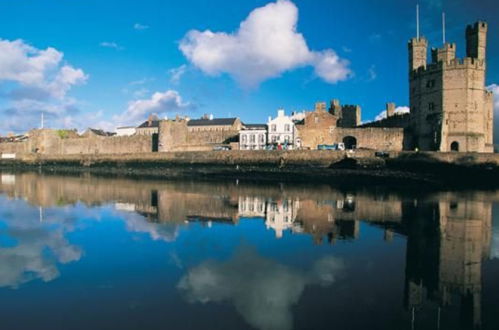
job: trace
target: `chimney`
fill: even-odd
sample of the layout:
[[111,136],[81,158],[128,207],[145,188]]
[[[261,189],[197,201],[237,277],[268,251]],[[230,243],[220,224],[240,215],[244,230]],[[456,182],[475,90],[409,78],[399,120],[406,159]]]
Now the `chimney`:
[[279,109],[278,112],[278,117],[283,117],[285,116],[285,112],[284,109]]
[[209,120],[213,120],[214,118],[213,114],[210,114],[209,116]]
[[391,102],[386,104],[386,114],[387,118],[392,117],[394,114],[395,116],[395,103]]
[[147,121],[148,121],[148,125],[149,127],[152,126],[153,116],[154,115],[150,114]]

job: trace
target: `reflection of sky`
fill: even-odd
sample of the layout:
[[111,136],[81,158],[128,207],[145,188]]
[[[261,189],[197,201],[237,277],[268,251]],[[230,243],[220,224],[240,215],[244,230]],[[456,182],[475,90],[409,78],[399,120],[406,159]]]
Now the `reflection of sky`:
[[59,271],[56,265],[58,263],[64,264],[77,261],[81,258],[82,252],[80,248],[69,243],[65,237],[66,233],[73,230],[74,224],[71,220],[71,216],[67,209],[47,210],[40,218],[40,209],[27,205],[24,201],[0,199],[0,238],[0,287],[10,287],[15,288],[22,284],[36,279],[40,279],[46,282],[53,280],[59,276]]
[[257,255],[252,249],[237,252],[228,262],[207,261],[189,270],[179,283],[178,287],[186,296],[188,301],[204,303],[230,301],[249,324],[259,329],[266,330],[286,330],[292,328],[293,321],[291,307],[297,303],[307,285],[321,285],[325,286],[333,284],[336,278],[344,269],[344,265],[341,259],[329,256],[316,261],[310,271],[306,272],[289,267],[272,260]]
[[[4,287],[17,288],[22,284],[37,280],[48,282],[54,280],[60,276],[59,264],[67,264],[78,261],[82,258],[84,252],[82,248],[71,243],[66,237],[77,229],[82,229],[79,223],[82,219],[94,221],[102,220],[102,208],[88,208],[80,205],[43,209],[28,204],[22,200],[9,200],[0,196],[0,288]],[[178,230],[173,226],[156,224],[147,222],[145,218],[135,213],[123,213],[122,218],[129,232],[144,233],[154,240],[174,241]]]

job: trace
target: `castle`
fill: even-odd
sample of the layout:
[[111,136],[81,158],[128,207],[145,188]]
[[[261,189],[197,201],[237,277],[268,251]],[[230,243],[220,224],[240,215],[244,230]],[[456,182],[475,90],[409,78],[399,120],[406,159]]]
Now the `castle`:
[[486,68],[487,23],[480,21],[466,28],[466,57],[462,59],[456,58],[456,43],[444,43],[442,48],[431,48],[431,63],[428,62],[428,42],[426,38],[417,36],[408,42],[410,112],[398,114],[394,103],[387,103],[386,118],[372,122],[362,123],[360,105],[341,105],[338,99],[332,100],[329,108],[325,102],[317,102],[314,110],[305,112],[301,118],[284,116],[283,110],[275,120],[283,123],[282,132],[277,129],[277,123],[245,125],[239,118],[220,118],[204,117],[198,120],[177,117],[173,120],[148,120],[137,128],[134,135],[122,137],[104,136],[74,136],[66,134],[61,135],[61,130],[33,130],[24,138],[0,143],[0,153],[94,154],[99,153],[121,153],[225,150],[220,148],[248,150],[264,149],[277,145],[277,150],[283,144],[290,149],[318,149],[319,145],[333,145],[342,142],[347,149],[358,148],[387,151],[415,150],[449,152],[493,152],[493,93],[485,88]]
[[423,37],[414,38],[408,43],[409,55],[409,68],[410,110],[409,123],[407,132],[411,135],[409,147],[421,150],[436,151],[493,152],[493,94],[485,89],[486,63],[487,23],[480,21],[473,25],[469,25],[466,29],[466,56],[463,60],[456,58],[456,45],[452,43],[446,43],[440,48],[431,50],[431,63],[427,63],[428,45],[427,39]]

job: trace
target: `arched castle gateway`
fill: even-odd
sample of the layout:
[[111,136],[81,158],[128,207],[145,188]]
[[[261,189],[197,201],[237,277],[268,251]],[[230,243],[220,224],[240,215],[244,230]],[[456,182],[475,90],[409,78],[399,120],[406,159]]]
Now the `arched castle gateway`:
[[431,50],[431,63],[427,63],[428,42],[426,38],[414,38],[408,43],[409,55],[410,119],[408,133],[412,135],[410,142],[412,148],[432,151],[493,152],[493,94],[485,89],[486,63],[487,23],[480,21],[466,28],[466,56],[463,60],[456,58],[456,45],[452,43],[445,43],[442,48]]

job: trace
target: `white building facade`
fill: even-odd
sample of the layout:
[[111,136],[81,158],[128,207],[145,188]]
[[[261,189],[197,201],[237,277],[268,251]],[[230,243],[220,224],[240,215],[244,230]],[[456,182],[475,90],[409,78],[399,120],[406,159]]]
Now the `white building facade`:
[[120,127],[116,128],[116,135],[119,136],[130,136],[135,134],[136,132],[136,128],[134,127],[129,126],[127,127]]
[[268,134],[268,144],[278,149],[289,149],[289,150],[297,148],[296,141],[297,143],[297,131],[294,123],[291,117],[285,115],[285,111],[282,109],[280,109],[276,118],[272,119],[270,116],[267,124]]
[[252,125],[246,125],[240,130],[239,135],[239,140],[240,150],[262,150],[266,149],[267,141],[267,127],[263,124],[261,125],[257,124]]

